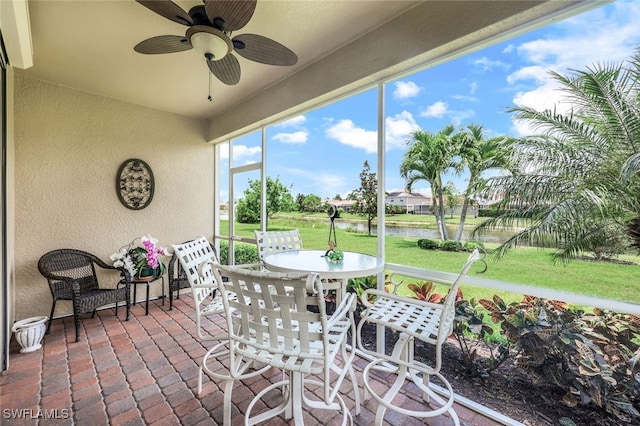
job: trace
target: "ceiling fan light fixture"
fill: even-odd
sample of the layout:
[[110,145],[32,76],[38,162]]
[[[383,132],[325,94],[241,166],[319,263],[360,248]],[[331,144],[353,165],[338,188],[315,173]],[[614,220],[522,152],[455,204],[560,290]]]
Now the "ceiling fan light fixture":
[[232,32],[242,29],[249,22],[256,8],[257,0],[203,0],[204,5],[194,6],[187,12],[172,0],[136,0],[137,2],[163,17],[188,27],[185,36],[165,35],[152,37],[142,41],[133,47],[135,51],[142,54],[160,54],[180,52],[192,49],[203,56],[210,73],[210,93],[212,75],[225,85],[234,85],[239,82],[241,74],[240,63],[234,53],[250,61],[269,65],[288,66],[295,65],[298,60],[297,55],[287,47],[270,38],[256,34],[240,34],[231,39]]
[[[209,60],[217,61],[223,59],[228,54],[231,49],[231,44],[229,39],[222,32],[209,28],[205,31],[187,31],[187,35],[194,50],[195,50],[204,56]],[[218,31],[221,34],[217,34],[210,30]],[[196,27],[191,27],[190,30],[194,28]]]

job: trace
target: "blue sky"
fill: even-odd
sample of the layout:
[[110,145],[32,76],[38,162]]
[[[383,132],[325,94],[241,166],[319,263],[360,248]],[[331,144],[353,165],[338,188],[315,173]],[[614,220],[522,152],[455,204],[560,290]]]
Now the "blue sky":
[[[617,63],[628,59],[640,43],[640,1],[615,1],[571,18],[388,83],[386,87],[386,190],[402,189],[405,185],[398,172],[408,133],[417,130],[438,131],[450,123],[460,128],[472,123],[483,125],[487,137],[506,135],[517,137],[531,133],[524,123],[514,123],[505,109],[520,104],[542,109],[555,107],[564,112],[568,106],[559,102],[560,97],[548,75],[549,69],[566,75],[568,69],[583,70],[596,63]],[[270,127],[267,131],[267,176],[280,178],[282,183],[290,187],[292,194],[316,194],[323,198],[331,198],[338,193],[343,197],[360,186],[359,175],[366,159],[375,173],[377,166],[377,89],[373,88]],[[255,162],[260,160],[260,133],[256,133],[234,140],[234,163],[239,164]],[[466,186],[466,175],[459,176],[447,175],[444,180],[451,181],[462,191]],[[429,193],[428,185],[420,182],[413,186],[414,191]]]

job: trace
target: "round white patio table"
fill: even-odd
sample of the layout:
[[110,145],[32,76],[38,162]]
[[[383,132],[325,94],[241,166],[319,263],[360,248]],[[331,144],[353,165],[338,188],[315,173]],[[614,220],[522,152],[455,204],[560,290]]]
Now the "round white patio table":
[[[325,255],[326,251],[322,250],[309,250],[303,249],[274,252],[265,256],[263,261],[266,268],[276,272],[313,272],[318,273],[320,277],[325,283],[324,290],[338,290],[336,295],[338,302],[345,291],[348,279],[376,275],[384,270],[384,261],[378,257],[356,252],[344,251],[344,259],[337,262],[332,261]],[[333,282],[328,280],[340,280]]]

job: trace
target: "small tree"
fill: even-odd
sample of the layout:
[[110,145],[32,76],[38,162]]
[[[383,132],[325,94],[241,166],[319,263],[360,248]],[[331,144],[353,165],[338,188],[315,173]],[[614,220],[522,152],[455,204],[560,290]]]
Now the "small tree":
[[[248,180],[248,187],[244,192],[245,197],[239,200],[236,209],[236,217],[239,223],[260,223],[261,201],[261,189],[260,180]],[[266,201],[267,217],[265,221],[276,212],[283,211],[293,211],[295,204],[293,198],[288,188],[280,182],[278,176],[275,180],[267,176],[266,181]]]
[[305,195],[302,205],[301,211],[306,212],[315,212],[319,210],[322,204],[322,200],[318,195],[310,194],[306,196]]
[[461,198],[460,193],[452,181],[448,181],[443,191],[443,192],[446,197],[446,205],[450,210],[450,216],[452,219],[455,208],[461,204]]
[[472,205],[473,197],[477,194],[482,192],[487,180],[483,175],[489,170],[501,170],[505,171],[510,169],[510,158],[514,143],[514,139],[506,136],[486,139],[483,126],[476,124],[470,124],[453,137],[460,162],[455,168],[459,172],[466,168],[469,173],[468,185],[461,195],[462,201],[460,220],[456,234],[455,240],[460,243],[465,225],[468,208]]
[[296,196],[295,200],[295,204],[297,208],[297,211],[302,212],[304,211],[304,205],[305,195],[301,193],[298,193]]
[[358,194],[356,190],[349,192],[346,197],[346,200],[350,200],[357,201],[357,196]]
[[407,144],[408,148],[403,155],[403,159],[400,165],[400,176],[405,179],[407,191],[411,191],[413,184],[418,181],[423,180],[428,182],[431,188],[433,208],[441,239],[448,240],[448,234],[445,217],[442,175],[450,169],[458,166],[453,158],[457,155],[455,143],[452,138],[454,131],[454,125],[449,125],[435,133],[424,131],[416,131],[410,134]]
[[377,216],[377,189],[378,185],[376,175],[376,173],[371,173],[368,161],[365,161],[363,169],[360,174],[361,186],[352,192],[355,196],[357,210],[359,214],[367,218],[368,226],[368,235],[371,235],[371,228],[372,220]]

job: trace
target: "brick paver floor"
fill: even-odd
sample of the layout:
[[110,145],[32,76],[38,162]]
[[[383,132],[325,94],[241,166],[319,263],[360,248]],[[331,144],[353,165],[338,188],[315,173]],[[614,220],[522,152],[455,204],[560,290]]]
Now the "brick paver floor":
[[[42,349],[29,353],[19,353],[19,345],[12,339],[9,369],[0,376],[0,424],[5,425],[214,425],[222,423],[223,383],[215,383],[205,376],[202,395],[197,395],[198,364],[211,342],[202,342],[197,338],[194,318],[193,299],[185,292],[171,310],[159,300],[151,301],[149,315],[145,315],[143,303],[132,307],[130,321],[118,319],[111,309],[101,311],[93,318],[89,315],[83,316],[80,342],[75,342],[73,317],[53,320],[50,334],[45,336]],[[235,385],[232,394],[232,425],[243,425],[245,411],[253,396],[273,380],[280,380],[281,372],[271,369],[261,376]],[[385,424],[397,426],[422,424],[437,425],[451,425],[451,419],[443,416],[422,421],[388,411],[385,417]],[[311,410],[304,413],[307,425],[339,425],[342,419],[338,413],[324,410]],[[488,426],[501,424],[463,406],[455,405],[463,425]],[[377,402],[370,398],[365,402],[360,414],[353,417],[356,425],[373,425]],[[402,394],[409,408],[420,407],[423,403],[415,385],[408,383]],[[355,404],[350,382],[342,385],[342,394],[349,408],[353,410]],[[281,416],[263,424],[270,426],[292,424]],[[358,377],[367,361],[357,358],[356,371]],[[220,321],[210,327],[223,326],[224,320],[220,316]],[[261,406],[271,405],[275,402],[266,400]],[[120,317],[124,319],[124,309],[119,309]]]

